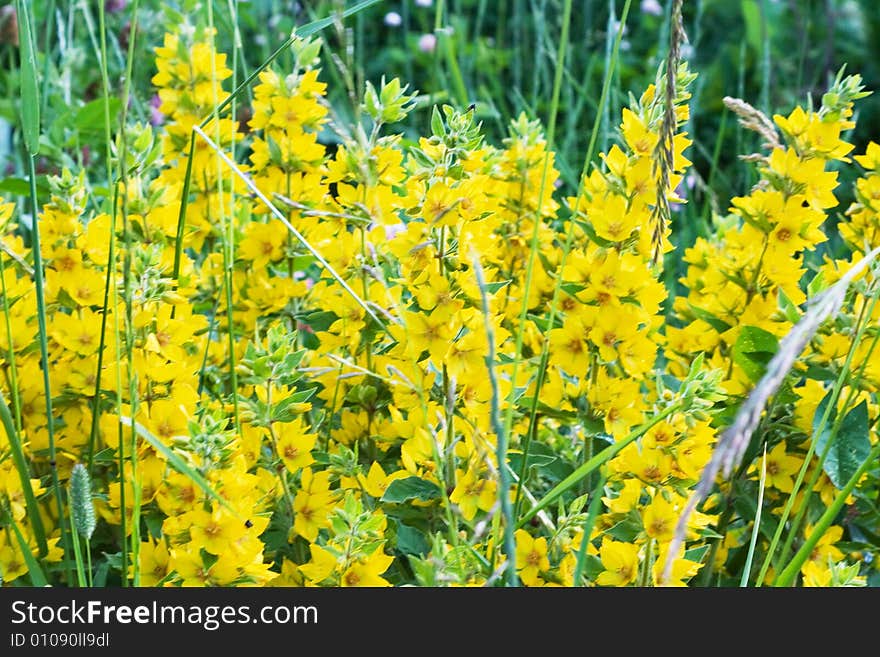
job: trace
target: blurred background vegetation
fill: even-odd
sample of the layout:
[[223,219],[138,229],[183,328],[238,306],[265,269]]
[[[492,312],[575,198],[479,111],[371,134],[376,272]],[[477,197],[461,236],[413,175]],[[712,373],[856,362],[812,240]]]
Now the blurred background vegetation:
[[[740,128],[721,102],[726,94],[742,98],[769,114],[790,112],[795,104],[817,101],[840,67],[862,75],[868,90],[880,90],[880,13],[875,0],[684,0],[684,24],[689,40],[682,54],[699,76],[692,101],[690,133],[695,143],[688,153],[696,166],[687,183],[689,201],[678,222],[674,265],[698,234],[708,234],[713,210],[725,214],[730,197],[746,192],[753,181],[752,167],[736,157],[759,149],[758,139]],[[437,102],[464,107],[474,103],[490,142],[500,143],[511,119],[521,113],[547,122],[564,0],[386,0],[321,32],[325,42],[323,79],[329,83],[333,111],[348,119],[365,80],[399,77],[420,93],[420,106],[403,128],[409,140],[429,132],[430,107]],[[583,162],[614,37],[625,13],[623,40],[608,107],[600,127],[598,146],[603,151],[614,139],[619,108],[653,81],[667,48],[669,0],[577,0],[574,5],[555,148],[566,195],[574,191]],[[92,184],[101,184],[102,107],[88,104],[101,96],[98,60],[98,0],[35,0],[33,5],[45,90],[40,173],[56,173],[61,167],[86,168]],[[221,47],[231,54],[236,33],[240,39],[238,70],[241,77],[255,69],[299,25],[355,4],[339,0],[214,0],[214,11]],[[14,12],[10,3],[0,5],[0,195],[11,196],[26,191],[18,132],[18,57]],[[194,23],[204,22],[204,0],[139,1],[132,112],[134,120],[159,122],[150,79],[155,72],[152,49],[161,43],[165,30],[185,16]],[[106,0],[112,84],[121,89],[126,47],[131,36],[132,0]],[[858,126],[850,137],[860,152],[871,138],[880,141],[880,93],[858,104]],[[848,206],[850,180],[842,179],[840,212]],[[287,52],[278,59],[282,69],[291,65]],[[672,265],[669,283],[680,269]],[[239,119],[247,121],[247,110],[243,107]]]

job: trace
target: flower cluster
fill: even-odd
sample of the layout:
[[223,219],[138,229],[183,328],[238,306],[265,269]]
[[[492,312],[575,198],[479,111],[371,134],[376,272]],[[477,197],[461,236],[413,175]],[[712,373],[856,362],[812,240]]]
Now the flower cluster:
[[[709,365],[725,372],[724,388],[734,402],[750,391],[763,374],[769,359],[780,347],[779,342],[801,318],[800,306],[836,282],[854,263],[844,260],[809,258],[829,238],[825,226],[829,210],[837,206],[838,163],[848,163],[852,146],[841,137],[852,126],[853,102],[864,95],[859,76],[838,77],[817,112],[797,108],[787,116],[775,115],[772,122],[752,108],[732,105],[747,127],[757,126],[771,152],[748,157],[756,163],[760,179],[748,195],[732,199],[729,216],[717,218],[718,228],[710,239],[700,238],[686,253],[688,294],[674,300],[678,327],[667,326],[666,355],[675,369],[689,367],[696,352],[704,354]],[[871,381],[873,341],[859,328],[875,314],[870,302],[875,284],[862,280],[836,318],[822,326],[766,414],[746,461],[753,466],[743,469],[725,494],[729,500],[744,480],[756,485],[763,472],[766,498],[780,528],[789,523],[789,532],[811,533],[813,523],[847,481],[835,455],[828,456],[827,436],[838,433],[844,418],[854,419],[859,403],[866,400],[869,419],[878,415],[869,393],[877,389]],[[847,212],[851,220],[840,223],[839,232],[853,250],[855,259],[872,245],[870,223],[873,212],[864,203],[871,179],[871,155],[856,157],[870,172],[855,185],[859,202]],[[826,532],[802,568],[806,585],[822,585],[844,558],[844,553],[833,545],[842,539],[843,529],[837,525]],[[734,547],[739,554],[747,548],[751,518],[727,517],[725,540],[717,547],[716,562],[722,570]],[[865,444],[877,440],[866,424],[858,434],[840,438]],[[757,543],[763,548],[777,544],[764,536]],[[767,584],[775,577],[773,568],[764,567]],[[829,403],[837,408],[826,415]]]
[[[527,586],[689,584],[701,569],[723,571],[729,552],[742,549],[751,517],[717,502],[690,516],[684,548],[672,556],[672,581],[661,577],[678,519],[724,425],[799,314],[798,306],[840,277],[848,262],[827,260],[804,292],[805,254],[827,239],[821,225],[836,202],[834,162],[845,162],[851,147],[841,139],[860,89],[854,78],[839,79],[820,110],[775,117],[783,139],[758,160],[761,183],[748,195],[736,198],[714,236],[688,249],[687,296],[671,300],[654,257],[657,207],[685,201],[672,192],[687,172],[689,69],[670,71],[623,109],[618,141],[583,178],[576,196],[556,198],[559,174],[540,123],[520,114],[499,147],[486,143],[473,109],[434,108],[430,135],[410,142],[395,130],[418,102],[398,80],[367,84],[354,122],[341,122],[325,100],[317,40],[293,39],[290,70],[268,67],[259,74],[247,123],[227,118],[232,72],[214,46],[214,30],[182,24],[166,35],[153,80],[166,120],[158,134],[143,124],[126,127],[117,184],[102,197],[90,199],[84,178],[67,172],[50,180],[52,196],[38,214],[47,303],[38,306],[27,245],[33,228],[10,204],[1,204],[3,321],[0,330],[5,437],[0,438],[0,571],[7,582],[24,576],[29,549],[58,581],[73,577],[63,558],[71,540],[112,556],[107,577],[147,586],[289,586],[488,585],[507,567]],[[863,399],[867,420],[876,418],[872,331],[850,339],[874,312],[869,275],[839,317],[816,336],[784,397],[768,414],[765,480],[777,516],[806,458],[805,443],[834,378],[852,362],[867,362],[857,382],[839,387],[831,422],[849,432]],[[867,170],[840,234],[858,255],[876,242],[879,146],[857,159]],[[818,453],[806,472],[819,496],[799,495],[792,510],[807,537],[852,464],[828,472]],[[855,582],[839,546],[845,527],[834,525],[802,571],[807,584]],[[83,536],[59,515],[75,497],[57,494],[80,462],[95,482],[90,499],[80,477],[75,504],[96,509],[98,523]],[[36,347],[43,339],[49,352],[48,399]],[[657,147],[672,116],[671,158]],[[756,486],[761,460],[740,475],[743,485]],[[659,247],[672,250],[668,223]],[[664,321],[664,304],[673,306],[675,322]]]

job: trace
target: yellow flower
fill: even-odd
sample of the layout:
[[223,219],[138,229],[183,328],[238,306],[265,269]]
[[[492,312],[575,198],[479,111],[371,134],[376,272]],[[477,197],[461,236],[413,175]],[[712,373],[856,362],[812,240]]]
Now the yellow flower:
[[662,494],[655,494],[653,500],[642,510],[642,520],[645,531],[648,536],[662,543],[667,543],[672,539],[681,510],[675,505],[666,500]]
[[[766,468],[766,486],[775,488],[784,493],[790,493],[793,489],[794,484],[793,477],[799,470],[803,462],[800,458],[787,454],[784,440],[775,446],[767,455]],[[760,464],[752,466],[752,471],[757,472]]]
[[299,567],[299,571],[315,584],[317,584],[328,578],[338,565],[338,558],[333,554],[324,548],[312,542],[309,547],[311,558],[309,562]]
[[418,357],[426,350],[435,363],[442,363],[443,357],[448,349],[450,340],[453,336],[450,320],[441,313],[427,315],[420,313],[406,311],[403,313],[406,323],[407,347],[413,356]]
[[644,486],[638,478],[629,478],[624,480],[623,486],[618,492],[616,498],[604,497],[601,499],[612,513],[627,513],[637,506]]
[[410,473],[405,470],[399,470],[387,475],[378,461],[373,461],[366,476],[361,473],[358,474],[358,480],[368,494],[378,499],[381,499],[391,482],[397,479],[409,477]]
[[329,516],[338,495],[330,490],[329,477],[330,473],[326,471],[314,472],[309,468],[305,468],[302,472],[301,490],[296,493],[294,500],[294,531],[305,538],[310,542],[315,542],[320,529],[329,526]]
[[549,570],[550,564],[547,554],[548,548],[546,538],[542,537],[535,539],[523,529],[515,531],[516,551],[516,563],[517,571],[524,584],[528,586],[540,586],[543,582],[540,576],[540,572]]
[[[816,544],[804,566],[801,572],[806,572],[804,568],[811,563],[818,567],[827,568],[827,564],[829,560],[836,563],[844,559],[844,553],[834,545],[843,539],[843,528],[834,524],[826,530]],[[804,532],[805,537],[809,537],[814,532],[814,525],[806,525]]]
[[171,550],[170,568],[176,572],[184,587],[227,586],[233,583],[239,576],[238,569],[233,560],[221,555],[210,567],[206,567],[204,560],[198,552],[194,554],[182,548]]
[[104,298],[104,292],[106,285],[106,278],[104,274],[92,269],[85,269],[74,278],[64,279],[62,283],[63,287],[74,301],[80,306],[102,306]]
[[91,312],[89,309],[84,309],[79,312],[69,315],[62,313],[56,313],[51,326],[52,336],[60,345],[71,352],[85,356],[89,356],[97,351],[100,344],[101,332],[101,314]]
[[480,474],[476,468],[470,467],[466,473],[461,470],[456,470],[456,486],[449,498],[453,503],[458,505],[464,518],[469,521],[473,519],[478,509],[489,512],[497,498],[497,482]]
[[380,547],[368,557],[353,561],[341,576],[341,587],[384,587],[392,585],[381,576],[389,567],[393,561],[393,557],[385,554]]
[[183,516],[185,522],[190,523],[190,534],[193,547],[203,548],[208,552],[218,555],[222,554],[245,535],[246,524],[221,507],[209,512],[201,509],[197,509],[188,513]]
[[[169,574],[170,553],[163,538],[156,541],[148,540],[140,543],[139,554],[140,582],[141,586],[150,587],[155,587]],[[133,567],[132,565],[129,576],[133,576]]]
[[615,195],[608,195],[602,205],[596,205],[591,209],[589,216],[592,226],[599,237],[612,242],[621,242],[629,237],[634,229],[640,225],[641,214],[638,210],[645,206],[637,204],[635,209],[627,209],[627,202],[623,197]]
[[638,574],[639,560],[639,546],[633,544],[620,542],[604,537],[599,550],[599,556],[605,570],[597,578],[596,583],[601,586],[612,586],[619,587],[626,586],[635,581]]
[[663,581],[663,576],[666,564],[668,552],[668,546],[661,545],[652,569],[652,579],[655,586],[683,587],[687,586],[687,581],[694,577],[698,572],[703,564],[684,558],[684,545],[679,550],[679,554],[673,561],[669,580]]
[[11,582],[28,573],[28,568],[23,557],[20,553],[18,546],[13,544],[9,539],[3,539],[12,531],[8,530],[0,533],[0,571],[2,571],[4,582]]
[[311,454],[317,440],[317,434],[307,432],[306,428],[299,417],[288,423],[275,423],[274,428],[276,439],[276,447],[279,456],[290,473],[295,473],[301,469],[312,464],[314,460]]
[[287,228],[278,220],[272,219],[267,223],[251,222],[245,229],[245,237],[238,246],[238,254],[243,258],[252,262],[254,268],[264,267],[270,262],[275,262],[282,257],[288,234]]
[[629,108],[624,108],[622,111],[623,120],[621,126],[622,133],[627,144],[636,155],[643,157],[650,157],[659,139],[658,135],[650,131],[643,120]]
[[550,357],[549,362],[550,366],[560,367],[570,374],[582,377],[587,371],[590,360],[590,352],[585,339],[587,331],[582,322],[575,318],[565,319],[561,328],[549,330]]

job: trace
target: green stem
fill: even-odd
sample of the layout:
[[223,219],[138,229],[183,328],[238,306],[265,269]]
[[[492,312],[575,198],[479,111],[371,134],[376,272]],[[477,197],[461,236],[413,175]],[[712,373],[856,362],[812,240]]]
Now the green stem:
[[809,557],[818,542],[830,526],[852,492],[862,477],[871,467],[876,465],[876,461],[880,456],[880,442],[872,448],[867,458],[839,492],[832,503],[826,510],[817,522],[810,535],[793,558],[773,582],[774,587],[786,587],[791,585],[803,564]]
[[[859,328],[855,337],[851,344],[844,364],[833,386],[827,405],[818,425],[814,428],[809,447],[795,481],[791,492],[784,507],[757,579],[756,586],[761,586],[772,562],[777,546],[812,458],[815,452],[818,441],[831,417],[832,411],[836,408],[839,397],[844,384],[849,378],[851,364],[858,346],[869,322],[863,321],[865,314],[865,307],[863,306],[858,322]],[[880,293],[880,285],[873,291],[870,311],[866,316],[870,318],[877,300]],[[790,547],[794,532],[790,531],[784,544]]]
[[[137,33],[139,0],[134,0],[132,7],[131,36],[128,47],[125,82],[123,86],[120,117],[118,170],[117,175],[123,189],[122,204],[123,234],[125,242],[125,255],[123,276],[126,317],[126,357],[128,365],[130,411],[133,418],[137,415],[139,400],[137,385],[137,378],[134,368],[133,351],[134,347],[132,271],[131,258],[132,247],[128,208],[127,139],[125,128],[127,120],[128,103],[134,60],[134,49]],[[132,472],[133,506],[131,528],[131,560],[133,567],[132,582],[134,586],[138,586],[140,581],[139,564],[140,530],[140,483],[137,452],[137,438],[133,425],[130,431],[132,450],[129,457]],[[102,19],[102,40],[104,35]],[[102,16],[104,10],[102,4],[101,11]]]
[[40,557],[46,557],[48,549],[44,527],[30,479],[30,473],[19,434],[14,425],[11,414],[1,391],[0,392],[0,419],[6,432],[12,458],[20,480],[25,498],[28,517],[35,537],[37,541]]
[[[871,360],[871,355],[880,338],[880,333],[876,333],[867,353],[862,356],[862,362],[854,380],[848,380],[849,390],[842,409],[836,416],[826,444],[818,458],[806,488],[798,511],[792,523],[778,558],[778,562],[784,562],[789,556],[792,544],[795,538],[800,532],[803,521],[809,508],[809,504],[819,478],[824,471],[823,466],[845,418],[847,410],[858,393],[860,383],[867,365]],[[870,320],[864,324],[860,324],[865,310],[863,306],[859,320],[860,328],[854,341],[852,349],[859,345]],[[875,294],[867,314],[868,318],[872,317],[877,298]]]
[[548,492],[542,499],[520,518],[516,526],[521,527],[539,512],[554,502],[563,494],[600,466],[612,458],[628,445],[643,435],[654,426],[679,410],[682,402],[678,400],[670,405],[647,422],[634,429],[630,434],[601,451],[578,468]]
[[[512,384],[505,417],[505,432],[508,436],[512,431],[518,368],[522,353],[529,303],[530,291],[533,280],[535,263],[539,249],[539,234],[542,223],[543,202],[550,165],[550,155],[554,146],[556,125],[564,66],[569,40],[569,31],[571,20],[572,0],[566,0],[563,11],[562,30],[558,47],[554,80],[547,134],[547,150],[543,160],[541,181],[539,186],[537,206],[533,220],[532,232],[519,318],[516,332],[514,358],[511,375]],[[519,481],[524,481],[531,440],[532,422],[524,437],[522,462],[519,474]],[[521,488],[518,488],[514,505],[517,514],[521,504]],[[538,393],[533,398],[533,408],[537,406]]]
[[80,538],[75,532],[73,535],[73,549],[74,553],[77,579],[77,583],[80,588],[83,588],[87,586],[87,581],[83,561],[80,543]]
[[[49,462],[51,470],[52,487],[58,514],[58,521],[65,553],[69,553],[71,549],[70,535],[66,524],[56,459],[56,449],[53,416],[53,409],[48,352],[48,341],[46,319],[46,307],[40,237],[38,200],[36,186],[35,155],[29,153],[26,159],[29,167],[29,179],[32,214],[32,246],[34,261],[34,278],[36,293],[40,354],[46,411],[49,454]],[[73,584],[73,575],[69,561],[65,560],[65,572],[69,585]]]
[[655,543],[653,538],[647,538],[645,557],[642,565],[642,569],[640,574],[638,586],[643,587],[648,587],[651,583],[651,575],[654,558],[654,545]]
[[9,364],[9,382],[15,420],[14,429],[21,434],[23,428],[21,414],[21,405],[20,392],[18,384],[18,372],[12,331],[9,298],[5,276],[5,261],[0,254],[0,285],[2,285],[3,307],[5,326],[8,344],[7,357]]
[[[599,101],[599,108],[595,118],[590,140],[581,173],[577,196],[578,202],[585,192],[585,179],[594,154],[602,120],[602,109],[607,103],[612,78],[618,60],[620,44],[632,0],[626,0],[611,57],[608,62]],[[543,342],[535,389],[530,409],[529,427],[526,433],[527,441],[524,445],[523,465],[527,462],[528,437],[534,433],[537,416],[538,401],[546,376],[549,358],[549,341],[545,333]],[[556,276],[549,310],[548,326],[553,326],[556,318],[561,288],[561,277]],[[569,224],[558,271],[563,271],[573,244],[575,223],[573,217]],[[508,411],[508,420],[512,423],[512,403]],[[515,368],[519,359],[515,359],[513,366]],[[516,381],[513,375],[511,380]]]
[[756,513],[751,536],[750,543],[745,565],[742,572],[740,586],[747,587],[758,537],[760,533],[760,529],[766,478],[766,444],[765,442],[759,486]]
[[588,546],[595,522],[601,507],[601,496],[606,480],[606,474],[604,470],[600,470],[599,478],[593,490],[587,516],[584,523],[583,532],[583,538],[578,550],[575,570],[573,580],[573,586],[580,586]]
[[86,539],[86,563],[88,579],[88,587],[94,587],[92,561],[91,556],[90,539]]

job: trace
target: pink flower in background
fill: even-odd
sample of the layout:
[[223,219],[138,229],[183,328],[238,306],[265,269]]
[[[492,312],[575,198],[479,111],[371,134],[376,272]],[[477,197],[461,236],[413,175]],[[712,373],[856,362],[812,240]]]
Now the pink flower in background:
[[392,11],[385,14],[384,18],[384,22],[386,26],[393,27],[399,27],[402,23],[402,18],[400,14],[396,12]]
[[655,16],[661,16],[663,13],[663,9],[658,0],[642,0],[641,5],[641,10],[643,13]]
[[419,50],[425,53],[429,53],[433,52],[436,46],[437,39],[434,34],[426,33],[428,34],[424,34],[419,38],[418,45]]
[[[687,199],[690,191],[694,189],[697,181],[696,176],[692,173],[688,173],[682,180],[676,188],[674,194],[681,199]],[[681,208],[682,204],[673,202],[669,204],[672,210],[677,210]]]
[[164,123],[165,116],[159,109],[162,103],[160,98],[157,93],[151,98],[149,103],[150,109],[150,123],[154,126],[158,126]]

